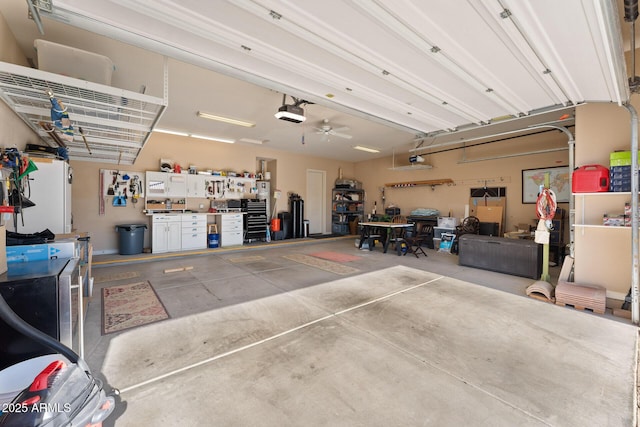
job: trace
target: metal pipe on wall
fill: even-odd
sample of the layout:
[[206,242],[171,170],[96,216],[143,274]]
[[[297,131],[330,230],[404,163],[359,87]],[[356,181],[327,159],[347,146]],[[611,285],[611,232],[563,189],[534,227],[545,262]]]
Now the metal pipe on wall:
[[[572,194],[569,199],[569,245],[570,257],[575,260],[575,240],[574,242],[575,234],[575,199]],[[572,191],[573,171],[575,168],[575,140],[571,134],[568,142],[569,150],[569,168],[570,174],[568,183],[570,191]]]
[[631,194],[631,220],[632,236],[631,243],[632,263],[631,286],[631,307],[632,323],[637,325],[640,320],[640,309],[638,296],[639,294],[639,270],[639,234],[638,221],[639,217],[638,210],[638,193],[639,189],[638,176],[638,117],[637,112],[631,104],[628,103],[624,105],[631,115],[631,157],[632,161]]
[[632,93],[637,92],[640,86],[640,79],[636,75],[636,42],[635,22],[638,17],[638,0],[624,0],[624,18],[625,22],[629,22],[631,26],[630,44],[631,56],[631,76],[629,79],[629,85]]

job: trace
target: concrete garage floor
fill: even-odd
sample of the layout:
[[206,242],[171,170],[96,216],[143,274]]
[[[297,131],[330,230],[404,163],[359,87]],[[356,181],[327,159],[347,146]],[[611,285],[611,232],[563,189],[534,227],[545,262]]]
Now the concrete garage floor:
[[[96,256],[93,276],[137,272],[139,277],[96,284],[85,323],[85,357],[93,372],[104,378],[106,389],[120,389],[117,410],[104,425],[337,426],[463,425],[484,426],[544,425],[561,426],[615,426],[634,425],[637,328],[625,320],[548,304],[526,297],[524,290],[534,280],[458,266],[456,256],[427,249],[428,258],[357,250],[353,238],[314,240],[178,257]],[[172,319],[102,337],[100,287],[139,281],[150,280]],[[360,257],[345,264],[360,271],[342,275],[301,264],[283,256],[332,251]],[[165,269],[192,266],[192,270],[164,274]],[[559,266],[550,270],[557,279]]]

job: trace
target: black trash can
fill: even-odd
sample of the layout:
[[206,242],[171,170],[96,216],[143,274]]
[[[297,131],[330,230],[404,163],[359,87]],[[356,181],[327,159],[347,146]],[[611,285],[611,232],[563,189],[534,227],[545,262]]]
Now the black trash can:
[[123,224],[115,226],[119,236],[119,253],[122,255],[138,254],[143,252],[144,240],[144,232],[147,227],[147,224]]
[[292,218],[291,214],[288,212],[278,212],[278,217],[281,221],[281,231],[283,231],[284,239],[290,239],[293,237]]

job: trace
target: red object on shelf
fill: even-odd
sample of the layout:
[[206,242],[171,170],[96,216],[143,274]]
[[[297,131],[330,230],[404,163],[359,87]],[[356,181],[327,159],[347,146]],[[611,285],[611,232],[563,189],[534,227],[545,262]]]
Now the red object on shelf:
[[609,191],[610,178],[609,169],[601,165],[586,165],[576,169],[573,173],[572,182],[572,192],[576,193],[585,192],[605,192]]

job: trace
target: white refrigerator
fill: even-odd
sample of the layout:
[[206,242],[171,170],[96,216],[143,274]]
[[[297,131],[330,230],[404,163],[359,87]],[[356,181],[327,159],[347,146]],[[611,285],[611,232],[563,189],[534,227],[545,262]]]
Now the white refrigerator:
[[29,174],[29,189],[25,190],[24,194],[35,206],[24,208],[21,215],[17,214],[16,230],[20,233],[35,233],[48,229],[55,234],[63,234],[70,233],[72,226],[71,199],[72,171],[68,163],[61,160],[31,158],[38,169]]

